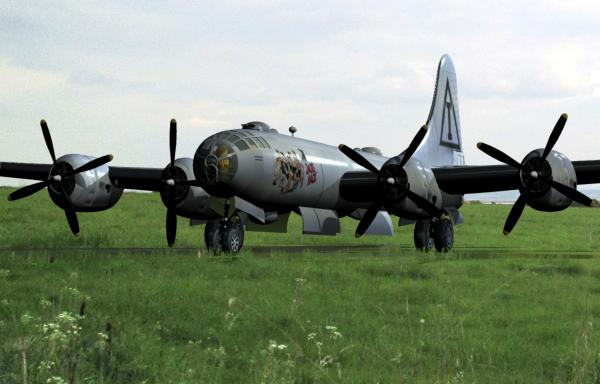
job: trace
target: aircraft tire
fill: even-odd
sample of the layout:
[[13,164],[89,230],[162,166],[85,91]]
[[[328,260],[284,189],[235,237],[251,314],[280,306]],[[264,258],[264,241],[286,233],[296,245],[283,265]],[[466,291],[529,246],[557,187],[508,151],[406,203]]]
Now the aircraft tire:
[[445,217],[438,220],[434,222],[434,243],[435,247],[438,252],[447,252],[452,249],[453,245],[453,223],[450,217]]
[[428,252],[433,248],[434,244],[434,240],[431,234],[431,221],[427,220],[428,221],[419,221],[415,224],[414,231],[414,243],[417,250],[422,251]]
[[222,251],[222,247],[221,220],[211,220],[206,223],[204,236],[207,249],[215,255],[219,255]]
[[244,231],[242,226],[237,222],[228,222],[225,227],[223,231],[221,240],[222,248],[225,252],[229,253],[234,254],[238,253],[241,249],[243,245],[244,237]]

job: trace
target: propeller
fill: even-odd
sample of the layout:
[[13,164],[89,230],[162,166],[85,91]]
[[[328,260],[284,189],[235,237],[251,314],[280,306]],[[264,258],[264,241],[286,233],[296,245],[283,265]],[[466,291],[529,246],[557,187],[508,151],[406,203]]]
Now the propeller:
[[19,189],[8,196],[8,201],[15,201],[32,195],[47,187],[51,186],[53,190],[61,196],[63,200],[63,207],[67,221],[73,234],[79,236],[80,230],[76,212],[68,192],[67,191],[69,183],[73,183],[73,176],[90,170],[96,168],[109,162],[113,159],[113,155],[107,155],[94,159],[75,169],[71,169],[66,163],[57,161],[51,136],[48,126],[45,120],[41,120],[40,124],[46,145],[52,159],[53,163],[48,179]]
[[163,172],[161,180],[163,185],[160,191],[162,200],[167,209],[166,222],[166,234],[168,246],[171,247],[174,245],[176,239],[177,225],[177,216],[176,212],[177,204],[185,197],[190,186],[200,186],[196,180],[187,180],[187,176],[183,170],[175,165],[175,158],[177,142],[177,123],[175,119],[170,120],[169,144],[170,154],[170,162]]
[[[355,233],[356,237],[362,236],[372,223],[381,208],[401,200],[406,197],[413,201],[417,206],[424,210],[433,217],[441,217],[445,212],[434,204],[411,190],[406,173],[403,168],[417,149],[427,133],[428,125],[423,125],[412,140],[403,155],[396,156],[387,160],[379,170],[358,152],[343,144],[339,145],[340,151],[353,161],[371,172],[374,183],[370,185],[378,189],[373,201],[366,211],[358,225]],[[354,186],[363,190],[371,177],[361,174],[360,177],[343,180],[344,189],[352,190]]]
[[521,164],[503,152],[485,143],[478,143],[477,147],[486,154],[499,161],[515,168],[520,172],[523,183],[524,184],[519,197],[513,206],[509,214],[505,223],[503,232],[506,236],[513,230],[530,198],[537,193],[547,191],[548,188],[554,188],[567,197],[585,206],[594,206],[594,201],[574,188],[557,182],[552,177],[552,170],[549,164],[546,160],[559,138],[569,116],[564,112],[559,118],[549,138],[541,156],[527,157]]

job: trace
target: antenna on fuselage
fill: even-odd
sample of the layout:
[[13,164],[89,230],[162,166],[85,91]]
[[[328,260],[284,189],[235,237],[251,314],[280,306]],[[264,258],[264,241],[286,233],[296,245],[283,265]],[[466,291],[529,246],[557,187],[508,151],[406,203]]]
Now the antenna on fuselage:
[[294,134],[298,131],[297,130],[294,126],[290,126],[289,129],[289,131],[294,138]]

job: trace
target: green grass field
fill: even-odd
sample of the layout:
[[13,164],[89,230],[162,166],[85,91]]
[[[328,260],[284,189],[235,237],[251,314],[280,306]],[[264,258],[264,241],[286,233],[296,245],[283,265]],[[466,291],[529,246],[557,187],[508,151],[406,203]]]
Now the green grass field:
[[[231,383],[236,382],[293,383],[414,383],[596,383],[600,381],[600,297],[600,210],[573,208],[552,215],[527,209],[511,237],[500,235],[509,207],[469,204],[462,208],[466,224],[455,228],[455,249],[447,254],[423,254],[412,251],[412,227],[400,227],[393,238],[377,237],[354,239],[355,220],[342,220],[343,233],[336,237],[301,236],[300,218],[291,217],[288,235],[247,233],[244,251],[238,257],[214,256],[195,250],[166,250],[164,230],[165,209],[156,194],[126,194],[115,208],[107,212],[79,215],[83,236],[73,239],[63,214],[43,192],[22,202],[6,202],[10,189],[0,187],[0,383]],[[202,249],[203,227],[190,227],[180,218],[177,247]],[[381,246],[349,252],[316,252],[311,246],[328,244]],[[122,251],[98,252],[98,248],[130,248],[165,248],[164,252],[144,254]],[[297,245],[304,248],[300,252],[286,253],[281,245]],[[271,252],[252,252],[251,246],[271,246]]]

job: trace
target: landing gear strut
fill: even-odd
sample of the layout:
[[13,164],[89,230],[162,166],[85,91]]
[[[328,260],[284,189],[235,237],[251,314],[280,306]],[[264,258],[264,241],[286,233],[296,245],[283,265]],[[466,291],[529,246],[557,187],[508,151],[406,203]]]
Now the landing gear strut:
[[208,250],[217,255],[223,252],[234,254],[239,252],[243,246],[244,236],[244,230],[238,216],[234,216],[231,218],[226,218],[208,221],[205,227],[205,243]]
[[433,220],[419,221],[415,224],[414,233],[414,243],[417,250],[428,251],[434,247],[439,252],[447,252],[453,248],[453,223],[451,218],[447,216],[441,217],[443,218]]

